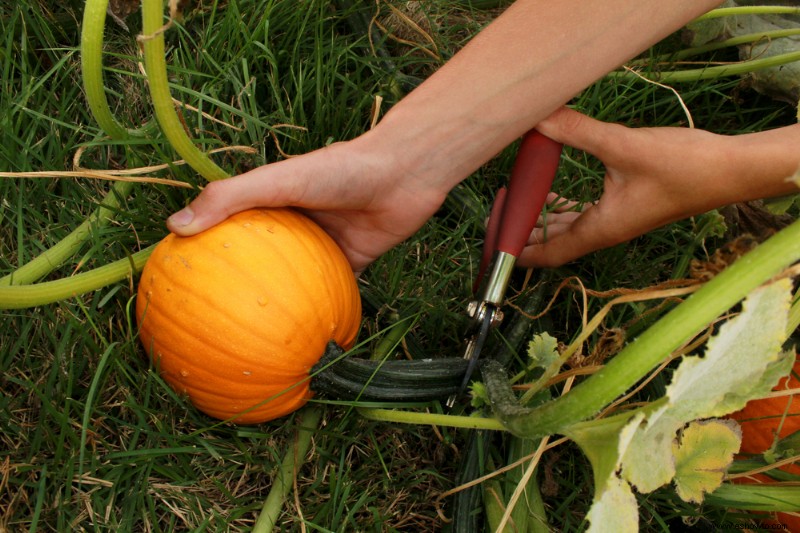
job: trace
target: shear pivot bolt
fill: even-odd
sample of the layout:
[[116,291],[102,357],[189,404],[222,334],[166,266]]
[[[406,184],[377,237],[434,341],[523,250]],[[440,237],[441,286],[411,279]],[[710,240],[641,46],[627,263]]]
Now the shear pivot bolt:
[[493,315],[491,323],[492,327],[496,327],[497,326],[501,323],[504,318],[504,314],[503,313],[500,309],[496,309]]

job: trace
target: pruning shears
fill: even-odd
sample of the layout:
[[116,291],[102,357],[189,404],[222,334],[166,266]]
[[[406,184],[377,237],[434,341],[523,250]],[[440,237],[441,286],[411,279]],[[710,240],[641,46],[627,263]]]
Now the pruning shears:
[[[481,262],[474,287],[475,298],[468,303],[467,312],[470,318],[470,324],[466,333],[464,358],[469,361],[459,392],[464,393],[490,331],[500,325],[503,319],[503,312],[501,308],[514,266],[526,243],[541,213],[558,167],[563,146],[533,129],[524,135],[511,172],[508,187],[499,189],[494,200],[488,221]],[[452,405],[455,399],[454,395],[447,404]]]

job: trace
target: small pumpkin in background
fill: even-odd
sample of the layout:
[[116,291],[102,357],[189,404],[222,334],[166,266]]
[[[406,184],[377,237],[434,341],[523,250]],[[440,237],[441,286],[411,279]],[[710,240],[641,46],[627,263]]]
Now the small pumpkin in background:
[[341,249],[317,224],[295,210],[285,209],[248,209],[197,235],[181,238],[172,233],[157,245],[142,272],[136,306],[141,341],[161,375],[174,390],[187,395],[193,405],[212,417],[244,424],[259,423],[284,416],[303,406],[313,395],[309,388],[309,371],[324,352],[329,340],[347,349],[353,345],[361,320],[361,302],[354,275]]
[[[728,416],[738,421],[742,429],[742,441],[740,452],[748,454],[762,454],[770,448],[776,438],[784,438],[800,429],[800,397],[796,398],[791,395],[749,401],[743,409]],[[780,391],[791,389],[800,389],[800,382],[797,378],[800,373],[800,361],[796,361],[791,374],[782,379],[773,390]]]
[[[771,448],[776,438],[780,439],[785,438],[800,430],[800,398],[793,395],[773,397],[749,401],[742,410],[732,413],[729,417],[739,422],[742,430],[742,441],[740,449],[741,454],[762,455]],[[791,389],[800,389],[800,360],[797,360],[789,376],[783,378],[773,390],[780,391]],[[800,517],[793,514],[779,512],[774,514],[773,524],[781,524],[791,531],[800,531]],[[746,484],[775,482],[774,479],[764,474],[756,474],[748,477],[735,478],[733,482]],[[792,463],[781,467],[781,470],[800,476],[800,464]]]

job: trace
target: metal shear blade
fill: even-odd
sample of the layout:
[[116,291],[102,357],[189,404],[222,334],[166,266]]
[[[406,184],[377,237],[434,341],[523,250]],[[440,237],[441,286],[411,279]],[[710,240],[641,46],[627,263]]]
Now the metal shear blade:
[[458,392],[463,392],[466,388],[477,363],[485,342],[496,316],[497,309],[493,308],[487,308],[482,319],[480,319],[479,326],[476,332],[468,339],[466,348],[464,358],[469,360],[468,366]]

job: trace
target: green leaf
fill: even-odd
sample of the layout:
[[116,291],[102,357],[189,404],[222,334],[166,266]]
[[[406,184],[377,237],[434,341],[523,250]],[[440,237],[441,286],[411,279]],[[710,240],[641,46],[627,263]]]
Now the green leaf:
[[473,408],[479,409],[490,404],[487,390],[483,383],[478,381],[475,381],[470,384],[470,392],[471,398],[470,403]]
[[669,482],[675,474],[675,467],[672,446],[676,434],[686,423],[698,419],[722,416],[739,410],[751,399],[762,397],[769,393],[781,377],[789,374],[794,358],[781,351],[785,340],[791,284],[787,278],[757,289],[745,300],[741,313],[724,324],[717,335],[709,341],[705,355],[685,357],[675,372],[667,391],[665,403],[649,415],[643,429],[636,434],[623,459],[623,476],[641,492],[649,492]]
[[615,476],[608,481],[603,492],[597,496],[587,516],[590,526],[586,533],[603,533],[611,531],[629,532],[638,531],[638,511],[636,499],[628,483]]
[[559,359],[558,344],[558,340],[545,331],[544,333],[535,335],[528,345],[528,355],[532,362],[536,367],[547,368],[552,363]]
[[682,432],[680,442],[673,445],[676,467],[675,483],[677,494],[685,501],[701,504],[705,494],[716,490],[722,483],[725,474],[741,444],[741,430],[735,421],[715,419],[690,423]]
[[617,475],[621,463],[621,459],[644,418],[644,412],[635,412],[632,416],[628,413],[603,419],[577,424],[569,428],[567,435],[578,444],[590,460],[595,480],[595,492],[594,499],[587,518],[590,523],[589,532],[608,531],[638,531],[638,512],[636,499],[629,484]]

